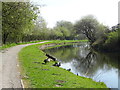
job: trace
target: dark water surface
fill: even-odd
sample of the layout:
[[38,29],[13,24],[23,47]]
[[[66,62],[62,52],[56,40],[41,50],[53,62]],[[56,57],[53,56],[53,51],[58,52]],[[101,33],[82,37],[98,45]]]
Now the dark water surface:
[[92,50],[91,51],[88,43],[78,43],[80,44],[76,44],[64,46],[59,47],[45,50],[45,52],[57,58],[60,63],[61,61],[61,67],[65,69],[71,69],[71,72],[77,75],[78,73],[78,75],[86,77],[91,78],[96,81],[104,82],[107,86],[107,87],[112,88],[118,88],[118,77],[120,77],[120,75],[118,75],[118,61],[119,53],[100,53]]

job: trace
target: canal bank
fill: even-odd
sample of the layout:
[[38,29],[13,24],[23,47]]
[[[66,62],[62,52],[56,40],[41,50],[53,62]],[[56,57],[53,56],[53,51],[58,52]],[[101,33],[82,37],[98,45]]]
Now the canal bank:
[[56,57],[59,62],[61,62],[61,66],[59,67],[66,69],[71,69],[71,72],[75,74],[76,75],[82,76],[93,79],[94,80],[98,82],[103,82],[108,86],[106,87],[113,88],[118,88],[118,78],[120,78],[119,74],[118,73],[118,68],[119,70],[118,63],[118,59],[119,53],[101,53],[90,49],[90,47],[88,43],[84,42],[85,43],[78,43],[59,47],[47,49],[46,49],[43,51],[55,57]]
[[[75,75],[72,73],[66,70],[59,67],[55,67],[52,65],[56,62],[52,61],[48,62],[50,63],[43,64],[45,59],[47,58],[45,54],[42,50],[39,50],[39,48],[40,46],[52,43],[58,43],[58,42],[52,41],[54,42],[49,42],[42,44],[34,45],[26,47],[21,50],[19,54],[19,60],[21,68],[21,76],[24,82],[25,86],[25,87],[34,88],[107,88],[105,84],[102,82],[96,82],[89,78],[87,78]],[[63,43],[63,42],[59,42],[59,43]],[[65,42],[67,41],[63,41]]]

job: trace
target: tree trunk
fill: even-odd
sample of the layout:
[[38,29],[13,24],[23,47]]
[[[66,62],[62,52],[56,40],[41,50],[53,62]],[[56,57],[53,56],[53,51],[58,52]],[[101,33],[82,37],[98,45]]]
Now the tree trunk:
[[6,44],[7,36],[8,38],[9,33],[5,34],[3,34],[2,40],[3,44]]

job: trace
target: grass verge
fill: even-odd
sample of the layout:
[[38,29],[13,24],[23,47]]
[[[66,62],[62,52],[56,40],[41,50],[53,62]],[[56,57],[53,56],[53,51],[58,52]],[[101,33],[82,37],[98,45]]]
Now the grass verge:
[[0,50],[1,50],[12,47],[18,45],[26,44],[35,43],[43,41],[46,41],[44,40],[41,40],[37,41],[25,42],[17,43],[5,44],[1,46],[0,45]]
[[[107,88],[105,84],[102,82],[96,82],[89,78],[87,78],[75,75],[72,73],[59,67],[57,67],[51,66],[56,62],[52,61],[46,64],[42,64],[43,62],[47,57],[46,57],[44,52],[38,48],[39,46],[52,43],[61,43],[72,42],[76,42],[74,41],[50,41],[52,42],[48,42],[40,44],[28,46],[22,49],[19,53],[19,60],[21,68],[21,74],[23,81],[24,81],[25,87],[34,88]],[[81,41],[76,41],[79,42]],[[25,84],[26,83],[27,81],[27,84]]]

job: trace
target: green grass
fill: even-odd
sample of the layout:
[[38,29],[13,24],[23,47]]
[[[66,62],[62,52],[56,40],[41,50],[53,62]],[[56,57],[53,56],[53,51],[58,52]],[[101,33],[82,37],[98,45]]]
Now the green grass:
[[[83,77],[82,77],[75,75],[72,73],[59,67],[57,67],[51,66],[56,62],[52,61],[46,64],[42,64],[43,62],[47,57],[46,57],[44,52],[37,47],[41,47],[39,46],[52,43],[58,43],[69,42],[73,42],[71,41],[50,41],[52,42],[48,42],[40,44],[28,46],[22,49],[19,54],[19,61],[21,68],[21,75],[25,85],[25,87],[34,88],[107,88],[106,85],[102,82],[96,82],[91,79]],[[58,87],[59,86],[61,87]]]
[[25,42],[17,43],[5,44],[1,46],[0,45],[0,50],[1,50],[12,47],[18,45],[24,44],[35,43],[43,41],[46,41],[44,40],[41,40],[37,41]]
[[11,43],[13,44],[8,44],[1,46],[0,45],[0,50],[1,50],[14,46],[18,45],[15,43]]
[[[40,40],[36,41],[27,42],[15,43],[5,44],[1,46],[0,45],[0,50],[1,50],[12,47],[18,45],[26,44],[35,43],[43,41],[49,41],[57,43],[61,43],[65,41],[66,42],[73,42],[75,41],[73,40],[61,40],[63,41],[59,40]],[[85,42],[89,40],[76,40],[75,42],[79,42],[80,41]]]

